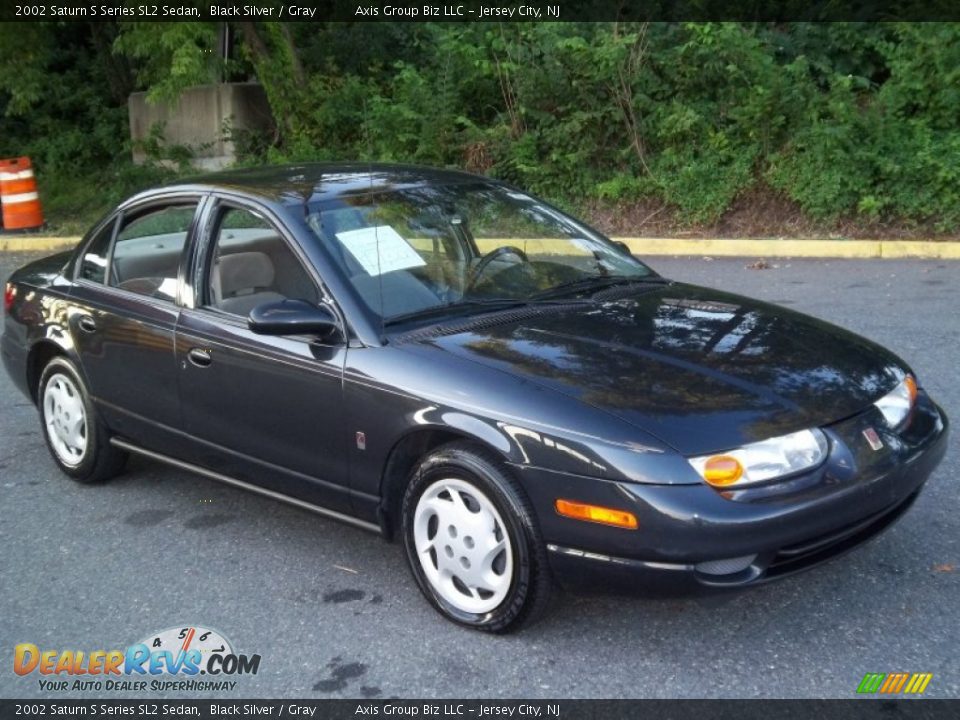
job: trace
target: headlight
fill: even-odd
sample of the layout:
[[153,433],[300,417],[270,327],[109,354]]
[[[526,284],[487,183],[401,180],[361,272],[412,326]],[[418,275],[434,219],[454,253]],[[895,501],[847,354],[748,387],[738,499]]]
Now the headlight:
[[811,468],[821,463],[827,454],[829,445],[826,436],[818,429],[809,429],[747,445],[725,453],[687,459],[707,483],[716,487],[741,486],[765,481]]
[[891,429],[898,427],[908,416],[913,406],[917,396],[917,385],[913,375],[906,375],[902,381],[889,393],[874,403],[876,407],[880,410]]

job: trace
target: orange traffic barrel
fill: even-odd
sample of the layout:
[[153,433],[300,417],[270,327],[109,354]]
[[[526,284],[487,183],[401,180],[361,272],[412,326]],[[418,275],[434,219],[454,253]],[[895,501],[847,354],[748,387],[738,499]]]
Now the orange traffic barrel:
[[28,229],[41,227],[44,221],[35,178],[30,159],[26,157],[0,160],[0,205],[2,205],[2,222],[4,230]]

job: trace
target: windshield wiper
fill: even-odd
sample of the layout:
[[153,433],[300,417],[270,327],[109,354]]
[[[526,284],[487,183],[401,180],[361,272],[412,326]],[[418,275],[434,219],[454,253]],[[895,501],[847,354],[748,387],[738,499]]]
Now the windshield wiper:
[[462,301],[449,304],[434,306],[386,318],[383,325],[393,325],[415,320],[428,319],[451,314],[459,314],[463,311],[474,309],[493,309],[498,310],[527,305],[528,301],[521,299],[482,299]]
[[664,284],[670,281],[658,275],[648,276],[592,276],[573,280],[561,283],[553,287],[530,296],[535,300],[551,298],[581,291],[591,290],[596,291],[619,285],[638,283],[655,284]]
[[[467,300],[445,305],[435,306],[390,317],[383,322],[385,326],[400,324],[406,322],[441,317],[448,314],[461,315],[463,310],[471,310],[494,311],[534,305],[566,305],[572,302],[568,300],[564,301],[542,298],[530,297],[532,298],[495,298]],[[583,301],[571,301],[578,303]]]

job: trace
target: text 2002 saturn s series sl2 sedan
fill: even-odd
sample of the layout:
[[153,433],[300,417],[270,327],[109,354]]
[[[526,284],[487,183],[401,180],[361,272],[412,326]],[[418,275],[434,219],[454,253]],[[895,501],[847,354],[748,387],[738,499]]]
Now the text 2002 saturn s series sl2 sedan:
[[530,195],[492,180],[457,172],[384,165],[310,165],[223,173],[143,193],[120,205],[86,236],[76,251],[32,263],[14,274],[5,287],[4,364],[17,385],[36,402],[51,455],[65,473],[81,483],[107,479],[135,452],[401,539],[417,582],[428,600],[447,618],[484,630],[505,631],[533,618],[546,604],[552,578],[620,576],[635,586],[744,587],[808,568],[878,534],[906,511],[945,452],[947,420],[902,359],[862,338],[802,314],[735,295],[670,281],[603,236]]

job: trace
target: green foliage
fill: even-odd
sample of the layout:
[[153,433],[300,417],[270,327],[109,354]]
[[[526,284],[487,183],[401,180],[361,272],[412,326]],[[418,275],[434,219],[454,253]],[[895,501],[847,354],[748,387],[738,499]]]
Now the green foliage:
[[135,193],[171,180],[176,175],[172,170],[156,165],[136,165],[126,162],[107,167],[90,168],[82,174],[43,172],[38,179],[46,217],[53,231],[65,234],[84,234],[100,216],[123,200]]
[[[78,206],[85,190],[63,178],[93,174],[132,187],[158,169],[141,169],[127,175],[126,94],[133,89],[147,89],[151,98],[169,99],[191,85],[254,75],[263,84],[277,124],[276,132],[265,134],[224,127],[246,164],[312,160],[369,159],[462,167],[500,177],[572,208],[586,203],[659,200],[689,223],[713,223],[739,196],[767,187],[796,202],[812,219],[910,223],[956,233],[960,224],[960,24],[848,23],[345,23],[231,22],[238,57],[226,64],[215,57],[220,23],[0,24],[0,155],[32,154],[44,181],[64,185],[64,208]],[[187,157],[155,135],[144,146],[151,158],[183,164]]]
[[798,116],[797,128],[771,162],[767,173],[768,180],[798,202],[812,217],[829,218],[856,212],[870,220],[898,219],[917,222],[931,222],[940,231],[955,230],[960,222],[960,174],[957,163],[960,138],[960,29],[954,24],[920,26],[903,23],[885,30],[886,37],[877,36],[873,48],[882,61],[882,72],[873,66],[873,78],[834,74],[826,91],[813,97],[806,110]]
[[137,79],[142,86],[149,88],[148,101],[168,101],[176,98],[184,89],[192,86],[212,83],[220,80],[225,67],[215,51],[219,23],[212,22],[180,22],[162,23],[140,22],[124,22],[114,45],[115,52],[137,61]]
[[195,153],[194,149],[181,145],[174,145],[167,142],[165,138],[166,123],[155,123],[150,129],[145,139],[131,142],[132,147],[146,156],[148,164],[163,165],[176,168],[183,173],[189,172],[191,168],[191,163]]
[[96,60],[95,38],[73,26],[50,23],[0,23],[0,123],[0,157],[29,154],[38,167],[65,172],[76,172],[112,157],[117,150],[118,138],[124,138],[126,121],[125,108],[111,106],[106,68]]
[[110,53],[115,28],[85,26],[80,23],[0,23],[0,144],[0,157],[30,156],[36,170],[46,216],[54,228],[76,233],[87,229],[93,219],[128,194],[130,188],[138,189],[158,180],[160,173],[148,168],[131,167],[125,99],[133,84],[128,84],[125,65]]

